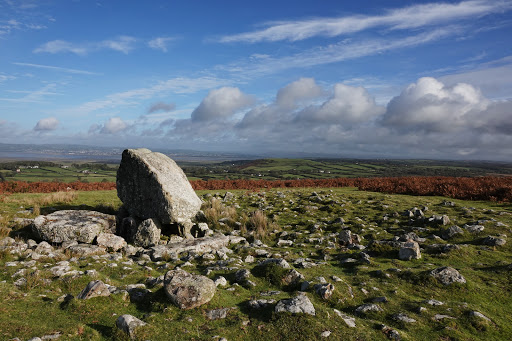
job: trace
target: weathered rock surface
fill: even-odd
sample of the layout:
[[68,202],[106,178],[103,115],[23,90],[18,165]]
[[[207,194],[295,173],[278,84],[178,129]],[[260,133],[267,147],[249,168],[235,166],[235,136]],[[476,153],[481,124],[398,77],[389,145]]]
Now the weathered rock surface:
[[121,316],[116,320],[116,327],[126,333],[129,337],[133,339],[135,336],[135,332],[137,328],[146,325],[146,323],[135,317],[131,315],[126,314]]
[[102,246],[106,248],[115,252],[127,246],[127,244],[125,240],[121,237],[115,235],[111,233],[100,233],[98,236],[96,241],[99,246]]
[[136,246],[140,246],[146,248],[153,246],[158,244],[160,240],[161,230],[154,221],[153,219],[146,219],[139,224],[135,233],[133,237],[133,242]]
[[193,252],[197,254],[202,254],[221,249],[223,247],[228,245],[230,241],[230,237],[219,234],[211,237],[208,237],[184,240],[180,242],[175,242],[164,245],[156,245],[150,249],[151,258],[155,261],[161,260],[166,257],[177,255],[183,252]]
[[102,232],[108,232],[115,231],[115,216],[105,214],[93,211],[81,210],[61,210],[45,216],[43,215],[34,218],[33,231],[38,238],[53,243],[60,243],[68,241],[76,241],[84,243],[90,243]]
[[294,314],[303,313],[312,315],[316,314],[314,306],[306,295],[300,292],[296,297],[289,299],[285,299],[278,302],[275,308],[275,312],[279,313],[282,312],[289,312]]
[[111,294],[108,288],[102,281],[98,280],[94,281],[89,282],[87,286],[80,293],[77,297],[79,299],[89,299],[95,297],[104,296],[108,296]]
[[181,168],[171,159],[163,154],[155,152],[143,149],[128,149],[123,152],[121,162],[117,174],[117,194],[131,215],[142,219],[157,218],[162,224],[178,223],[189,220],[195,216],[200,209],[201,201],[195,193]]
[[215,294],[216,288],[215,283],[210,279],[204,276],[191,274],[183,270],[179,269],[167,272],[164,279],[164,289],[166,294],[175,305],[182,309],[191,309],[209,302]]
[[404,243],[400,249],[399,252],[399,259],[403,260],[420,259],[421,257],[420,248],[418,243],[414,241],[410,240],[410,241]]
[[430,272],[429,274],[435,278],[441,283],[445,285],[449,285],[453,283],[466,283],[466,279],[455,269],[451,267],[441,267],[435,269],[431,271]]

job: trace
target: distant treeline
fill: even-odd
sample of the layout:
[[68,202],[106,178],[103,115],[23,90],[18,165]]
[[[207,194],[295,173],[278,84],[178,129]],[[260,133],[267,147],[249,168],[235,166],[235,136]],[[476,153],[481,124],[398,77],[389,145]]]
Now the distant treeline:
[[[466,200],[482,200],[504,202],[512,202],[512,177],[489,177],[406,177],[372,178],[347,178],[325,179],[277,180],[211,180],[207,181],[201,180],[191,181],[192,187],[196,190],[254,190],[276,188],[314,187],[357,187],[359,190],[399,194],[430,196],[443,196]],[[0,193],[8,194],[15,193],[44,193],[71,190],[82,190],[86,191],[115,189],[115,183],[110,182],[96,183],[89,183],[75,182],[71,183],[39,182],[32,183],[13,181],[13,182],[0,182]]]

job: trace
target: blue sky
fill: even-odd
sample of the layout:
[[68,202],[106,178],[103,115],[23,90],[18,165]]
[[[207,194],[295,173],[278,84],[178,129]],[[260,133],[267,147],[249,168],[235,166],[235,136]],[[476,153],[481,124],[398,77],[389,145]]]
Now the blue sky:
[[0,0],[0,143],[55,143],[261,153],[285,156],[304,153],[354,157],[379,157],[512,160],[512,0],[426,1],[190,1],[60,1]]

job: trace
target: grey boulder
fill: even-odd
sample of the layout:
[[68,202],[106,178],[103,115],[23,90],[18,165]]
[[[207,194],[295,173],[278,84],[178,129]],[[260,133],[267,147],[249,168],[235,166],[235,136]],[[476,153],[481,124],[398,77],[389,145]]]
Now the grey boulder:
[[285,299],[278,302],[275,308],[276,313],[288,312],[294,314],[304,313],[315,316],[316,312],[314,306],[306,295],[301,293],[293,298],[289,299]]
[[110,292],[108,288],[102,281],[98,280],[94,281],[89,282],[87,286],[80,293],[77,297],[79,299],[89,299],[94,297],[105,296],[110,296]]
[[121,237],[115,235],[111,233],[100,233],[97,238],[96,243],[100,246],[104,247],[115,252],[126,247],[127,245],[126,241]]
[[70,241],[76,241],[84,243],[90,243],[102,232],[110,232],[115,230],[115,216],[92,211],[82,210],[61,210],[45,216],[41,215],[34,219],[33,231],[39,239],[52,243],[60,243]]
[[168,271],[164,278],[164,288],[166,295],[170,298],[171,302],[181,309],[191,309],[203,305],[211,300],[215,294],[216,288],[214,281],[204,276],[191,274],[181,269]]
[[131,215],[142,219],[157,218],[162,224],[181,223],[194,217],[200,209],[201,201],[194,191],[182,169],[171,159],[163,154],[142,148],[140,149],[128,149],[123,151],[122,158],[117,174],[117,194]]
[[158,245],[160,240],[161,230],[154,221],[153,219],[146,219],[139,224],[133,238],[133,242],[136,246],[140,246],[146,248],[153,246]]
[[116,320],[116,324],[117,328],[121,330],[127,334],[131,339],[135,338],[135,330],[139,327],[146,325],[146,323],[135,317],[131,315],[126,314],[121,316]]
[[453,283],[462,283],[462,284],[466,283],[466,279],[455,269],[451,267],[441,267],[433,270],[429,273],[432,277],[436,278],[438,281],[444,285],[449,285]]

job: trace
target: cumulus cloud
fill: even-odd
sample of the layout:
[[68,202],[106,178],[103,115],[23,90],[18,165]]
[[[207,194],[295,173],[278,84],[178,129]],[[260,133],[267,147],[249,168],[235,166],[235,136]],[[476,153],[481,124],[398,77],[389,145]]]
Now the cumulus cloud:
[[253,103],[254,99],[250,96],[243,93],[237,88],[233,87],[222,87],[222,88],[211,90],[196,109],[192,112],[191,117],[193,122],[210,121],[219,118],[227,118],[231,116],[237,111],[246,107]]
[[449,87],[434,78],[426,77],[419,79],[416,83],[410,84],[401,94],[390,101],[387,107],[387,111],[383,118],[383,124],[396,129],[419,130],[430,132],[447,132],[469,127],[471,124],[470,117],[477,113],[485,112],[490,103],[479,90],[466,83],[460,83]]
[[290,107],[294,106],[302,101],[314,98],[321,96],[323,92],[320,86],[318,86],[313,78],[300,78],[300,79],[291,83],[280,89],[277,93],[276,98],[276,102],[279,106]]
[[328,124],[350,124],[366,122],[375,117],[383,112],[383,108],[376,105],[374,98],[362,87],[355,87],[337,83],[334,87],[334,92],[333,96],[319,107],[310,107],[305,109],[298,115],[297,119],[301,120],[312,121]]
[[112,117],[106,122],[105,123],[103,127],[101,128],[100,133],[105,134],[115,134],[123,131],[127,129],[129,125],[125,122],[119,117]]
[[168,112],[173,111],[176,107],[177,106],[173,103],[170,103],[159,102],[152,104],[148,110],[148,114],[161,111],[164,112]]
[[38,121],[34,129],[36,131],[42,132],[55,130],[60,122],[54,117],[50,117],[48,118],[44,118]]

